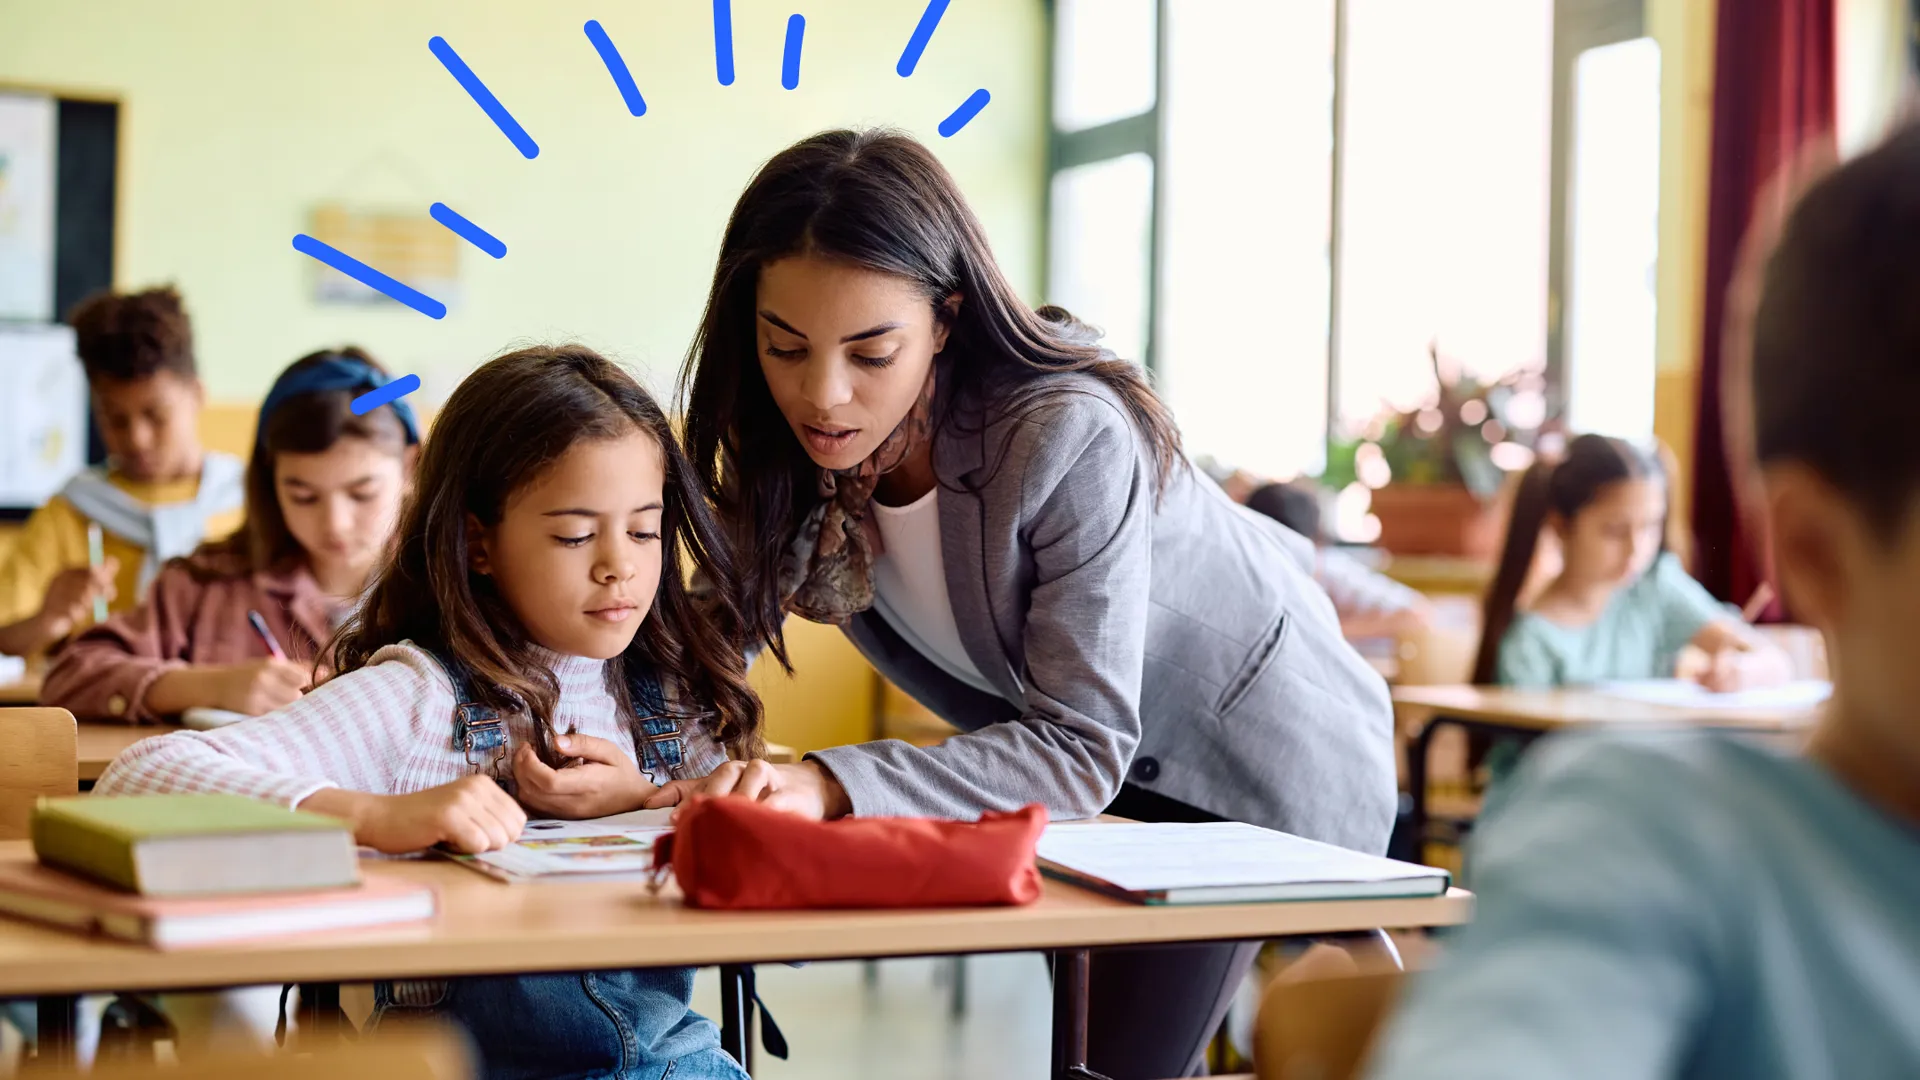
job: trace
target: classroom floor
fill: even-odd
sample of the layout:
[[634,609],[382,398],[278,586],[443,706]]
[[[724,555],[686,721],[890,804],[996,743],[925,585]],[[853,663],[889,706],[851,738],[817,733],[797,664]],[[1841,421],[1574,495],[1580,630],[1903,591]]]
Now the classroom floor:
[[[953,968],[950,960],[919,959],[880,961],[874,986],[868,987],[861,962],[815,964],[802,968],[766,964],[757,968],[760,994],[790,1042],[790,1060],[779,1061],[756,1049],[755,1080],[909,1080],[1044,1080],[1050,1044],[1051,993],[1045,963],[1038,954],[971,956],[967,961],[965,1015],[954,1019],[946,978]],[[696,978],[695,1006],[711,1018],[719,1016],[716,972],[707,968]]]

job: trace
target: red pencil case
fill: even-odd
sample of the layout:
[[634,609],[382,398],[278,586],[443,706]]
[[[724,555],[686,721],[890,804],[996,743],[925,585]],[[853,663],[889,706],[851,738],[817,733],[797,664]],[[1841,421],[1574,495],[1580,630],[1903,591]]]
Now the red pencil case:
[[690,906],[713,909],[750,910],[1021,905],[1033,902],[1042,892],[1034,852],[1048,815],[1038,803],[1012,812],[988,812],[975,822],[904,818],[847,818],[823,823],[738,798],[699,798],[682,807],[673,833],[656,842],[655,871],[671,868]]

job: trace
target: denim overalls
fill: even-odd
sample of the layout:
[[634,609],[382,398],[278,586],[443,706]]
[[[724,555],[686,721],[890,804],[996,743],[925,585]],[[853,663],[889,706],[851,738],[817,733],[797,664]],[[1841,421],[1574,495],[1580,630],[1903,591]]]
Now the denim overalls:
[[[390,1018],[430,1016],[457,1023],[472,1038],[487,1080],[532,1080],[538,1078],[638,1080],[748,1080],[748,1074],[720,1048],[717,1027],[690,1009],[694,968],[668,968],[463,978],[445,982],[377,983],[371,1028]],[[479,769],[498,771],[506,752],[504,724],[492,711],[477,703],[464,667],[435,652],[455,689],[454,742]],[[635,671],[629,661],[629,696],[642,716],[644,765],[679,775],[683,755],[678,721],[668,712],[657,677],[652,671]],[[565,904],[564,887],[553,888],[554,902]]]

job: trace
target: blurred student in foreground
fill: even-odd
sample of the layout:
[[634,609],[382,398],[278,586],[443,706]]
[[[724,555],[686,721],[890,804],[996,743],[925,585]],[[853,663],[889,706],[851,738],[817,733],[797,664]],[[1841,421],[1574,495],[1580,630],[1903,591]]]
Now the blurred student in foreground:
[[1453,940],[1439,968],[1418,980],[1375,1054],[1373,1078],[1834,1078],[1920,1075],[1920,667],[1912,655],[1920,614],[1920,454],[1908,414],[1920,394],[1920,128],[1911,128],[1822,181],[1796,208],[1767,269],[1752,336],[1754,439],[1779,579],[1791,609],[1824,632],[1836,692],[1803,753],[1712,734],[1569,739],[1531,754],[1503,811],[1491,815],[1473,851],[1480,901],[1474,923]]
[[1308,481],[1267,483],[1246,494],[1245,505],[1313,541],[1317,550],[1315,578],[1333,601],[1343,634],[1349,639],[1402,636],[1427,626],[1430,616],[1428,601],[1421,593],[1370,569],[1347,554],[1326,545],[1322,528],[1319,491]]

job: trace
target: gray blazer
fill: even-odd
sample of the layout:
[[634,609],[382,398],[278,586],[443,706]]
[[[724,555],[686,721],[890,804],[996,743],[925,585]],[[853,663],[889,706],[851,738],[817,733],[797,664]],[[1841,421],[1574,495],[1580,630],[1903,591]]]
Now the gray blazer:
[[999,694],[990,696],[946,674],[912,647],[874,610],[854,618],[845,633],[882,674],[965,733],[925,750],[897,740],[834,748],[812,755],[833,770],[860,815],[974,816],[980,810],[1043,802],[1055,818],[1088,817],[1104,809],[1124,781],[1219,815],[1374,853],[1385,849],[1397,802],[1389,697],[1381,679],[1343,640],[1332,605],[1310,576],[1314,554],[1306,539],[1230,501],[1220,489],[1183,463],[1156,508],[1152,461],[1116,395],[1089,375],[1061,375],[1053,388],[1018,414],[980,425],[977,413],[939,428],[933,450],[948,597],[968,656]]

